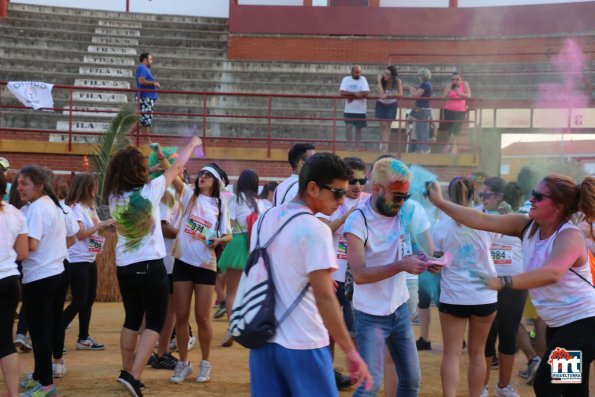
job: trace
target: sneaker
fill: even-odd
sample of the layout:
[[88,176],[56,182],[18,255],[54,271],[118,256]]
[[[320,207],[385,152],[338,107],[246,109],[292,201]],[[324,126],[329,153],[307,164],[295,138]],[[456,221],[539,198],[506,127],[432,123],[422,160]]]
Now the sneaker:
[[419,325],[420,323],[419,316],[416,314],[411,320],[412,325]]
[[496,387],[496,391],[495,395],[498,397],[520,397],[516,390],[511,384],[508,385],[502,388],[498,385]]
[[129,372],[122,370],[118,378],[117,377],[117,381],[124,386],[132,396],[137,397],[142,397],[143,395],[141,391],[141,382],[135,379]]
[[338,369],[334,369],[334,373],[336,385],[338,390],[344,390],[348,388],[352,385],[351,378],[348,376],[343,375]]
[[67,372],[67,369],[64,364],[64,362],[62,359],[61,363],[52,363],[52,367],[53,377],[56,378],[61,378],[65,376]]
[[191,374],[193,369],[191,363],[188,361],[187,365],[184,361],[179,361],[176,365],[174,371],[174,375],[169,379],[173,383],[180,384]]
[[158,360],[158,356],[157,354],[153,352],[149,358],[146,365],[151,366]]
[[431,342],[429,341],[427,341],[421,337],[416,341],[416,346],[418,351],[425,351],[423,350],[430,351],[431,349]]
[[33,373],[29,373],[22,378],[20,380],[19,385],[21,389],[28,391],[37,388],[41,387],[41,384],[37,381],[33,379]]
[[498,369],[499,367],[499,361],[497,357],[495,356],[493,356],[491,364],[491,369]]
[[151,364],[151,367],[155,369],[163,369],[174,370],[179,360],[170,354],[166,353],[161,356],[162,357],[157,357],[155,361]]
[[76,350],[104,350],[105,346],[102,344],[98,343],[90,336],[86,337],[88,338],[82,340],[80,339],[79,339],[76,345]]
[[518,375],[519,376],[526,379],[529,377],[529,370],[530,369],[527,368],[519,370]]
[[537,370],[541,362],[541,358],[537,356],[534,356],[529,362],[529,364],[527,370],[527,384],[529,385],[533,385]]
[[58,393],[56,388],[55,385],[51,385],[43,387],[44,386],[39,385],[39,388],[23,393],[20,394],[19,397],[49,397],[58,396]]
[[481,391],[480,396],[481,397],[489,397],[489,390],[487,385],[484,385]]
[[189,335],[188,346],[188,351],[190,351],[193,347],[195,344],[197,339],[196,336],[192,335],[190,337]]
[[214,319],[218,319],[222,317],[226,314],[226,309],[225,302],[221,302],[217,308],[214,314]]
[[229,329],[228,329],[224,338],[221,345],[223,347],[230,347],[232,346],[234,341],[233,336]]
[[28,352],[32,351],[32,346],[30,342],[26,336],[22,334],[17,334],[14,341],[15,347],[18,347],[21,351],[22,352]]
[[177,350],[176,339],[175,337],[171,339],[169,343],[169,350],[172,352],[176,350]]
[[212,367],[210,362],[206,360],[201,360],[200,364],[199,365],[199,373],[195,379],[197,383],[204,383],[208,381],[209,381]]

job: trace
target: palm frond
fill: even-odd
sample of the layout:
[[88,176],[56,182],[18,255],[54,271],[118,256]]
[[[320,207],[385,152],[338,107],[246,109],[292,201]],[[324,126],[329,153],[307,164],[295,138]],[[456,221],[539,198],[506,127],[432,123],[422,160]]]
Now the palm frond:
[[102,201],[104,184],[108,164],[111,157],[114,153],[130,144],[130,140],[127,135],[127,133],[138,119],[134,108],[125,107],[114,118],[105,134],[100,136],[96,145],[94,153],[91,159],[91,164],[93,172],[97,175],[99,183],[99,191],[97,195],[98,200]]

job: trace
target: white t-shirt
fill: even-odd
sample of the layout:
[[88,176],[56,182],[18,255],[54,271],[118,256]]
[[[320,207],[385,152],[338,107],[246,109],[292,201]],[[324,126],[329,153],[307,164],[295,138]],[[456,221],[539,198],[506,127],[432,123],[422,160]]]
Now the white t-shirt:
[[[339,267],[337,271],[333,272],[332,276],[335,281],[341,282],[345,282],[347,266],[348,265],[347,250],[347,242],[343,233],[344,225],[343,223],[333,234],[333,246],[335,247],[337,258],[337,262]],[[340,218],[352,208],[357,206],[371,196],[370,193],[362,192],[358,199],[352,199],[345,197],[344,202],[331,216],[327,216],[321,213],[317,213],[316,217],[325,219],[332,222]]]
[[[356,80],[351,76],[347,76],[342,79],[340,87],[340,91],[346,91],[354,93],[364,92],[368,92],[370,91],[368,83],[364,76],[360,76],[360,78]],[[346,113],[365,114],[367,110],[366,105],[366,99],[355,99],[350,102],[346,99],[345,102],[344,112]]]
[[274,195],[273,202],[273,206],[278,206],[285,203],[289,202],[294,199],[297,195],[299,190],[299,177],[297,174],[293,174],[280,183],[275,190]]
[[[369,267],[388,265],[412,253],[409,232],[404,229],[399,216],[389,217],[381,215],[374,211],[371,206],[371,198],[367,198],[359,207],[363,212],[367,223],[367,227],[361,212],[357,209],[348,217],[344,225],[344,234],[351,233],[365,243],[365,262],[364,266]],[[406,284],[406,272],[400,272],[395,275],[377,282],[365,284],[354,284],[353,303],[354,309],[371,315],[384,316],[394,313],[396,309],[408,300],[409,296]]]
[[[65,204],[64,199],[59,202],[64,214],[64,219],[66,227],[67,237],[72,237],[76,235],[80,229],[77,220],[76,220],[71,208]],[[71,261],[68,250],[67,249],[66,260]]]
[[[177,230],[179,230],[182,218],[182,207],[179,201],[176,197],[177,195],[173,187],[169,187],[166,191],[159,205],[160,215],[161,221],[167,223]],[[166,255],[164,259],[164,263],[168,274],[172,274],[174,262],[173,250],[176,239],[174,238],[168,238],[164,237],[164,242],[166,251]]]
[[28,257],[22,262],[23,272],[23,285],[28,283],[60,274],[64,271],[64,260],[67,254],[66,241],[67,232],[66,231],[65,215],[48,196],[44,195],[33,202],[22,208],[27,221],[28,236],[39,241],[38,249],[30,251]]
[[[311,213],[310,209],[300,204],[291,202],[269,210],[263,220],[260,235],[260,241],[266,241],[275,234],[278,234],[267,250],[270,259],[271,271],[276,290],[275,316],[278,320],[292,304],[309,281],[308,274],[318,270],[327,269],[333,271],[337,269],[336,256],[333,246],[331,232],[327,225],[310,215],[302,215],[291,221],[279,234],[278,230],[286,220],[296,213],[303,212]],[[300,350],[321,348],[329,344],[328,334],[318,310],[312,289],[310,287],[297,306],[279,326],[274,337],[270,341],[286,348]],[[251,240],[251,250],[255,247],[256,237]],[[252,232],[255,236],[257,223]]]
[[470,273],[474,271],[483,273],[492,276],[496,276],[496,271],[490,253],[490,246],[502,235],[472,229],[463,225],[458,226],[454,220],[450,218],[433,225],[432,236],[436,251],[445,252],[450,252],[454,258],[452,264],[441,271],[441,283],[440,302],[461,305],[478,305],[495,303],[497,299],[497,291],[477,287],[478,278]]
[[[229,202],[229,216],[231,221],[233,233],[247,233],[247,223],[246,219],[253,211],[245,200],[242,193],[240,201],[238,204],[237,196],[235,194]],[[258,214],[261,215],[266,211],[266,207],[262,199],[256,199]]]
[[214,249],[207,246],[205,241],[231,233],[231,227],[228,208],[225,201],[221,201],[221,212],[220,223],[218,223],[219,208],[217,202],[217,198],[201,195],[195,198],[193,188],[187,185],[184,189],[180,202],[183,208],[183,215],[178,237],[178,246],[175,255],[178,259],[190,265],[216,271],[216,255]]
[[127,192],[120,196],[109,195],[109,207],[111,215],[116,222],[116,226],[118,237],[116,248],[116,266],[125,266],[139,262],[162,259],[166,256],[165,247],[161,227],[161,223],[159,211],[159,204],[166,188],[165,183],[165,178],[163,175],[154,179],[139,189]]
[[490,252],[498,275],[515,275],[523,272],[523,264],[522,241],[517,237],[503,235],[502,237],[494,242],[490,248]]
[[27,224],[24,215],[15,207],[7,203],[2,203],[2,208],[0,208],[0,279],[19,274],[16,262],[17,254],[14,248],[14,244],[19,235],[28,233]]
[[[102,251],[104,245],[105,239],[96,232],[93,235],[82,240],[77,240],[75,244],[68,248],[69,259],[72,263],[83,262],[91,263],[95,261],[96,255]],[[79,203],[75,203],[71,207],[75,221],[83,224],[84,230],[92,229],[100,221],[95,209],[84,206]]]
[[[400,217],[405,230],[409,230],[413,252],[423,251],[430,256],[434,253],[429,253],[424,251],[422,245],[418,241],[419,235],[426,232],[430,227],[430,223],[423,207],[420,203],[410,198],[399,211],[398,216]],[[406,272],[406,280],[414,279],[418,279],[418,275],[414,275]]]

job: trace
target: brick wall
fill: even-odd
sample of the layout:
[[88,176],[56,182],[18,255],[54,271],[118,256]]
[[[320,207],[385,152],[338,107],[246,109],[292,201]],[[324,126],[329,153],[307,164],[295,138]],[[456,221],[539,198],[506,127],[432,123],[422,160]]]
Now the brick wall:
[[[450,64],[475,63],[546,62],[550,58],[547,54],[553,55],[559,52],[569,37],[544,37],[493,39],[437,39],[431,38],[403,39],[367,37],[358,38],[354,37],[276,36],[261,35],[257,36],[230,34],[228,38],[228,59],[233,60],[253,60],[311,62],[387,63],[391,53],[404,54],[392,57],[392,62],[397,64],[410,63]],[[582,37],[573,37],[580,45],[584,52],[595,52],[595,37],[586,36]],[[536,53],[542,53],[546,55],[522,55],[522,53]],[[514,54],[519,55],[489,55],[499,53]]]

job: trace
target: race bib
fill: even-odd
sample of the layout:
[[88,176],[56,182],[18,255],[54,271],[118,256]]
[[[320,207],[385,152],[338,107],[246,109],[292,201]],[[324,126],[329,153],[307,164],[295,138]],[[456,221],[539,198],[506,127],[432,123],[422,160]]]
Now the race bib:
[[88,251],[92,253],[101,253],[105,242],[105,238],[100,236],[91,236],[89,239],[88,247]]
[[199,239],[205,241],[209,235],[211,235],[210,229],[213,225],[211,223],[195,215],[191,215],[187,221],[184,229],[184,233],[189,234],[192,238]]
[[338,242],[337,251],[337,259],[340,260],[348,260],[346,251],[347,245],[347,241],[344,237],[340,237]]
[[490,251],[493,261],[495,265],[512,265],[513,254],[512,253],[512,246],[501,245],[493,244]]
[[411,256],[413,254],[411,242],[410,238],[408,233],[406,234],[401,234],[399,238],[399,258],[401,259],[407,256]]

